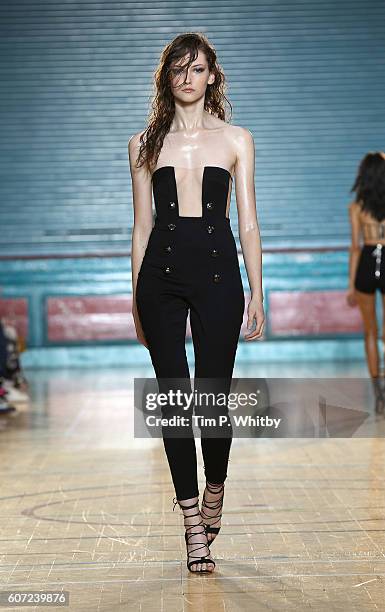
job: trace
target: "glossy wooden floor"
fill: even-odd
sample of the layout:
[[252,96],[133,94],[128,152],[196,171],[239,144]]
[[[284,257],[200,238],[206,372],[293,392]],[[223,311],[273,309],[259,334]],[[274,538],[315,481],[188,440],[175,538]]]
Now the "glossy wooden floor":
[[[0,565],[1,590],[69,590],[71,611],[112,611],[155,612],[162,611],[221,612],[272,610],[347,611],[384,610],[385,582],[385,438],[301,440],[234,439],[226,486],[223,528],[211,551],[217,563],[215,574],[199,576],[191,574],[186,568],[183,517],[178,507],[172,512],[173,489],[161,440],[133,439],[132,404],[133,376],[152,376],[151,371],[114,370],[28,371],[33,403],[13,416],[0,418],[0,476],[1,480]],[[267,368],[237,368],[236,376],[311,376],[315,373],[303,366],[290,370],[281,364]],[[366,375],[362,366],[345,368],[347,376]],[[197,439],[200,487],[203,493],[203,472],[199,440]],[[324,376],[336,374],[336,365],[323,368]]]

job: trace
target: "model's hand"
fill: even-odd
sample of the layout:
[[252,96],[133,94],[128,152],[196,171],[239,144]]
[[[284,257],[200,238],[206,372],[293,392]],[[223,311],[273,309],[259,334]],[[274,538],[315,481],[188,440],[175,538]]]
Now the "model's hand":
[[[247,309],[248,315],[247,328],[252,331],[244,335],[245,341],[249,341],[253,340],[258,339],[262,336],[264,330],[265,316],[264,312],[263,303],[260,299],[252,298],[249,303]],[[255,329],[252,329],[254,325],[255,325]]]
[[137,310],[136,304],[134,304],[132,312],[136,331],[137,337],[138,342],[142,344],[148,349],[148,345],[143,331],[139,316]]
[[355,294],[355,289],[349,289],[346,295],[346,300],[349,306],[353,307],[357,306],[357,302]]

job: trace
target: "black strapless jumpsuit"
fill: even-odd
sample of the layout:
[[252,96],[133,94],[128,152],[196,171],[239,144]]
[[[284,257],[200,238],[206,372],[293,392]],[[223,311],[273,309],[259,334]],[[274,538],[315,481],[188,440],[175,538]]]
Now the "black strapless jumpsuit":
[[[204,166],[202,182],[202,217],[179,216],[178,194],[174,166],[162,166],[155,171],[152,178],[156,217],[138,276],[136,291],[137,309],[159,386],[159,391],[172,387],[171,378],[186,379],[186,387],[191,393],[190,376],[185,347],[187,317],[189,312],[195,360],[195,377],[204,391],[204,379],[210,379],[210,386],[219,392],[229,392],[245,304],[244,294],[235,240],[226,213],[227,197],[231,176],[228,170],[217,166]],[[177,499],[181,500],[198,496],[196,448],[192,430],[184,427],[183,434],[163,425],[162,435]],[[231,421],[219,429],[200,426],[202,452],[206,479],[213,483],[222,483],[226,479],[232,435]],[[220,408],[214,406],[217,415],[227,413],[227,406]],[[170,416],[171,407],[162,407],[162,416]]]

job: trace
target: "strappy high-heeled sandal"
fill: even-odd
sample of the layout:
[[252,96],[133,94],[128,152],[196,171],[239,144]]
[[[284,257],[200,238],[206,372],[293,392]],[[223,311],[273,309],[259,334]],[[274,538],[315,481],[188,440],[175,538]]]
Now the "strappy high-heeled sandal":
[[[191,554],[198,550],[208,546],[208,543],[203,542],[199,543],[194,542],[198,547],[189,552],[188,546],[190,546],[189,539],[193,536],[204,534],[206,539],[205,529],[204,528],[202,518],[199,511],[199,500],[194,504],[187,506],[182,505],[175,496],[173,512],[177,503],[182,510],[198,507],[198,512],[193,514],[184,515],[184,518],[188,518],[194,516],[200,516],[201,519],[199,523],[185,527],[185,534],[184,534],[187,552],[187,568],[193,573],[213,573],[216,564],[214,560],[206,558],[211,554],[209,553],[201,557]],[[213,566],[212,570],[206,569],[195,570],[191,569],[193,565],[200,564],[212,564]],[[202,526],[202,531],[189,533],[186,532],[193,527],[197,527],[198,526]]]
[[[209,546],[213,542],[220,531],[221,527],[212,526],[219,522],[222,516],[222,512],[218,513],[214,515],[209,515],[204,509],[205,507],[211,510],[217,510],[221,511],[223,505],[224,493],[224,483],[216,485],[207,481],[206,482],[206,487],[207,491],[213,494],[217,494],[222,493],[221,497],[217,500],[213,501],[207,501],[204,493],[202,501],[201,512],[202,517],[204,521],[205,529],[207,535],[214,534],[212,538],[208,538],[208,542]],[[207,519],[211,521],[212,519],[216,519],[213,523],[207,524],[205,522]],[[217,487],[214,489],[211,487]]]

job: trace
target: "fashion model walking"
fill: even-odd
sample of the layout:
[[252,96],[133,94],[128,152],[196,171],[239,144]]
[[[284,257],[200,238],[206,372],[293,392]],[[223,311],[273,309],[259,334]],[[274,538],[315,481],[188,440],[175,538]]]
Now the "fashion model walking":
[[[377,289],[381,291],[383,309],[382,342],[385,343],[385,258],[384,254],[385,244],[385,154],[381,152],[370,152],[362,160],[352,189],[356,194],[356,198],[349,206],[349,210],[351,226],[351,241],[349,265],[349,289],[347,297],[348,303],[352,306],[359,306],[364,326],[365,349],[369,373],[371,377],[375,395],[375,412],[384,414],[385,404],[385,393],[381,383],[380,366],[377,342],[378,335],[375,294]],[[361,235],[363,239],[362,247],[360,243]]]
[[[213,47],[203,34],[187,33],[179,36],[165,47],[155,74],[155,95],[148,127],[130,138],[128,148],[133,189],[134,217],[132,248],[133,313],[138,340],[148,348],[161,391],[172,389],[174,379],[186,380],[186,388],[190,390],[190,376],[185,349],[186,321],[189,312],[195,359],[195,376],[201,389],[205,390],[205,381],[217,391],[229,392],[245,303],[236,246],[230,224],[229,211],[232,185],[235,178],[240,240],[250,286],[251,298],[247,306],[248,342],[261,337],[264,324],[261,266],[261,244],[256,212],[254,181],[255,152],[252,135],[246,128],[231,125],[225,120],[224,101],[225,80]],[[209,547],[220,531],[224,492],[232,436],[231,421],[221,428],[216,418],[214,429],[201,425],[200,429],[206,484],[201,510],[199,504],[196,450],[191,424],[182,432],[166,425],[162,427],[163,440],[176,495],[176,500],[183,512],[188,569],[193,572],[212,572],[215,566]],[[162,407],[162,416],[171,416],[172,406]],[[156,217],[153,225],[152,194],[154,198]],[[219,411],[228,416],[226,407]]]

